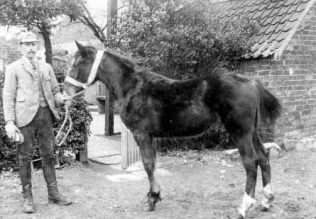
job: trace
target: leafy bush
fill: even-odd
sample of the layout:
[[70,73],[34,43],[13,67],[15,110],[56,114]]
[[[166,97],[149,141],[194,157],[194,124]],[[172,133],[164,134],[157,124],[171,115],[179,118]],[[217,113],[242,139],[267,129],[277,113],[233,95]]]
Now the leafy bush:
[[[206,76],[212,73],[212,70],[218,67],[225,67],[231,69],[235,69],[239,57],[250,51],[250,37],[258,30],[258,25],[245,16],[241,16],[235,19],[220,19],[216,12],[212,11],[212,7],[208,1],[202,0],[157,0],[126,0],[125,3],[129,5],[128,10],[121,13],[115,26],[117,34],[112,37],[109,44],[114,49],[126,54],[131,54],[138,59],[138,64],[151,68],[154,71],[166,76],[178,79],[186,79]],[[190,149],[201,148],[225,148],[233,146],[223,126],[218,123],[214,123],[212,127],[199,137],[194,137],[190,139],[183,139],[175,138],[161,141],[160,146],[161,150],[185,148]]]
[[[5,124],[3,116],[2,110],[0,110],[0,174],[3,170],[7,171],[11,169],[17,170],[16,169],[18,165],[18,162],[16,154],[16,148],[15,144],[10,141],[6,135],[5,129],[4,128]],[[1,106],[2,108],[2,104],[1,102]]]
[[231,69],[235,67],[237,58],[238,58],[250,51],[250,38],[257,30],[258,25],[247,17],[241,16],[235,19],[226,20],[219,18],[212,8],[209,2],[204,0],[190,1],[192,0],[175,0],[171,1],[163,0],[126,0],[129,8],[118,17],[117,28],[117,34],[112,38],[111,45],[125,53],[129,53],[136,57],[141,65],[149,67],[159,73],[170,77],[179,79],[194,78],[210,74],[215,67],[226,67]]
[[16,148],[14,144],[9,139],[6,135],[6,132],[4,127],[5,123],[3,115],[2,98],[2,91],[4,79],[4,74],[0,72],[0,95],[1,93],[0,100],[0,174],[2,170],[9,170],[13,168],[14,170],[18,166],[18,162],[16,156]]

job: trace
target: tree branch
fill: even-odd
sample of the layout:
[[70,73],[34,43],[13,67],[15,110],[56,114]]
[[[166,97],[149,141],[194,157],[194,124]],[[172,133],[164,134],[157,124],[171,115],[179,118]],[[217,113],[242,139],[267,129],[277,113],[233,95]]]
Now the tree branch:
[[84,13],[83,15],[78,17],[78,18],[81,22],[89,27],[93,32],[96,37],[105,45],[107,45],[107,39],[103,31],[103,29],[101,29],[99,25],[97,25],[86,6],[83,4],[81,4],[81,6],[83,9]]

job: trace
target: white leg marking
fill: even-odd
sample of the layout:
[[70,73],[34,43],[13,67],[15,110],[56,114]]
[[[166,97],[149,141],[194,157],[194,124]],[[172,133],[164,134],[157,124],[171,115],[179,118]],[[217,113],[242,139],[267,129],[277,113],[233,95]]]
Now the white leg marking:
[[266,208],[264,209],[269,209],[271,206],[271,202],[272,202],[274,198],[270,182],[269,184],[266,185],[263,189],[263,194],[264,196],[261,203],[262,207]]
[[243,197],[241,206],[238,208],[238,212],[244,217],[245,217],[247,210],[253,206],[256,202],[257,201],[245,193]]
[[267,143],[263,143],[263,147],[264,145],[265,149],[270,150],[271,148],[275,148],[277,151],[281,151],[282,150],[280,146],[274,142],[269,142]]

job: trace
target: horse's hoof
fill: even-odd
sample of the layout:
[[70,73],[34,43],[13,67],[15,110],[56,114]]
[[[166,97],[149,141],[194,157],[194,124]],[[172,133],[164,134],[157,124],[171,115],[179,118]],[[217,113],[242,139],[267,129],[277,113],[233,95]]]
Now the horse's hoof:
[[156,207],[155,203],[147,203],[146,208],[145,206],[145,211],[150,212],[154,211],[155,209],[155,205]]
[[237,218],[235,219],[245,219],[245,218],[242,214],[238,214]]
[[271,203],[273,202],[274,198],[275,198],[273,194],[268,194],[270,195],[265,196],[262,201],[261,203],[261,207],[260,211],[265,212],[269,211],[269,210],[271,207]]
[[269,211],[270,207],[268,207],[262,206],[260,210],[261,212],[265,212]]
[[156,203],[160,201],[161,201],[161,199],[160,192],[156,193],[148,192],[147,196],[146,207],[146,211],[154,211],[156,206]]

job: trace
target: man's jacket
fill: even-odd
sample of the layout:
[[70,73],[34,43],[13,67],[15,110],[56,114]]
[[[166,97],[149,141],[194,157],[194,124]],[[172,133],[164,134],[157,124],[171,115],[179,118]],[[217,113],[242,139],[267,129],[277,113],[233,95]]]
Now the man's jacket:
[[[3,93],[3,105],[4,117],[6,122],[11,120],[14,121],[17,127],[22,127],[30,123],[35,116],[40,106],[39,95],[40,89],[39,91],[38,83],[35,77],[36,72],[34,72],[31,64],[24,56],[22,58],[8,65],[6,69]],[[42,60],[38,60],[38,69],[37,71],[39,75],[43,89],[44,95],[48,104],[48,106],[52,112],[56,120],[60,119],[56,108],[57,103],[61,103],[61,96],[59,87],[55,75],[51,66]]]

